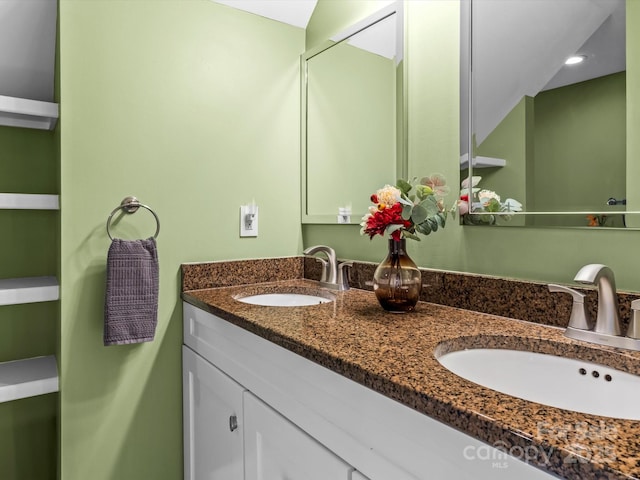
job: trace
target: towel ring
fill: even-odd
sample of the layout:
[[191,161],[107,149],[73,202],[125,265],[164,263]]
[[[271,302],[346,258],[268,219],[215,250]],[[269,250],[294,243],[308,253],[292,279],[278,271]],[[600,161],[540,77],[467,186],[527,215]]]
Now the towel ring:
[[107,233],[110,239],[114,240],[111,234],[110,229],[110,225],[113,217],[115,213],[121,210],[129,214],[135,213],[140,207],[144,208],[150,212],[154,217],[156,221],[157,225],[155,233],[152,238],[157,239],[160,229],[160,223],[159,219],[157,215],[150,207],[139,202],[135,196],[128,196],[123,199],[120,205],[113,210],[108,217],[106,225]]

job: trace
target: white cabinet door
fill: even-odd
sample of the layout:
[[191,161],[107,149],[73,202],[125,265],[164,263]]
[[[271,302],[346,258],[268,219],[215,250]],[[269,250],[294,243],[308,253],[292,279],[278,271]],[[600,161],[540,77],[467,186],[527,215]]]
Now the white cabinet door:
[[245,480],[350,480],[353,469],[346,463],[278,413],[247,391],[244,396],[245,456]]
[[223,373],[187,347],[183,346],[183,380],[185,480],[243,480],[243,440],[242,417],[243,388]]

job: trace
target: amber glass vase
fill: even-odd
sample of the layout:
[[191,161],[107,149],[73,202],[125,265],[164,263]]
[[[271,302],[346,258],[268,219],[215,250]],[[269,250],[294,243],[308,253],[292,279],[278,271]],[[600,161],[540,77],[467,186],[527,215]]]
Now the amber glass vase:
[[390,239],[388,255],[379,265],[374,272],[373,287],[377,298],[382,307],[387,311],[400,313],[413,311],[419,299],[421,284],[421,273],[416,265],[406,253],[406,239],[396,240]]

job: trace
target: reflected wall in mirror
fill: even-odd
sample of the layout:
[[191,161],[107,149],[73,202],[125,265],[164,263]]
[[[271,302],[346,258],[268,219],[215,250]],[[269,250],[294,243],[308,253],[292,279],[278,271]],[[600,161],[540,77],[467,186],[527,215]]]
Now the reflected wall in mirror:
[[[512,198],[521,203],[523,210],[506,221],[500,216],[468,219],[470,224],[492,223],[505,225],[625,227],[632,210],[638,214],[640,205],[627,205],[627,153],[627,116],[628,86],[626,50],[626,0],[468,0],[465,4],[462,27],[462,50],[461,108],[461,179],[470,175],[482,177],[476,186],[475,211],[480,212],[484,208],[476,196],[479,188],[496,192],[501,200]],[[569,57],[577,57],[576,63],[566,64]],[[469,166],[469,151],[473,159]]]
[[[302,223],[357,223],[367,211],[371,194],[386,184],[394,184],[403,164],[402,120],[403,78],[402,71],[403,17],[399,4],[393,3],[320,46],[303,54],[301,60],[302,113],[301,118]],[[344,216],[338,214],[340,208],[347,208],[351,214],[348,222]]]

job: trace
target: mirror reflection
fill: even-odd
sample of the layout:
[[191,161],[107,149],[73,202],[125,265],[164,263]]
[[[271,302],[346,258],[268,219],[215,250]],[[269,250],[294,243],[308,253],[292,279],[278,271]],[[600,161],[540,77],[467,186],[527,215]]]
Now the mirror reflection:
[[[482,189],[492,191],[502,200],[511,198],[522,204],[523,215],[516,214],[504,222],[498,215],[495,224],[514,225],[597,226],[624,227],[627,192],[627,158],[625,26],[625,0],[470,0],[472,70],[471,87],[463,86],[463,92],[470,95],[470,121],[463,119],[461,154],[461,179],[470,175],[481,177],[471,195],[478,212],[483,208],[476,195]],[[473,152],[470,166],[468,151]]]
[[402,77],[399,73],[402,60],[399,23],[401,17],[392,5],[318,48],[304,54],[302,58],[303,94],[303,113],[302,117],[303,223],[358,223],[370,204],[370,195],[386,183],[394,184],[397,175],[396,162],[400,145],[397,139],[398,109],[401,104],[397,99],[401,95]]

